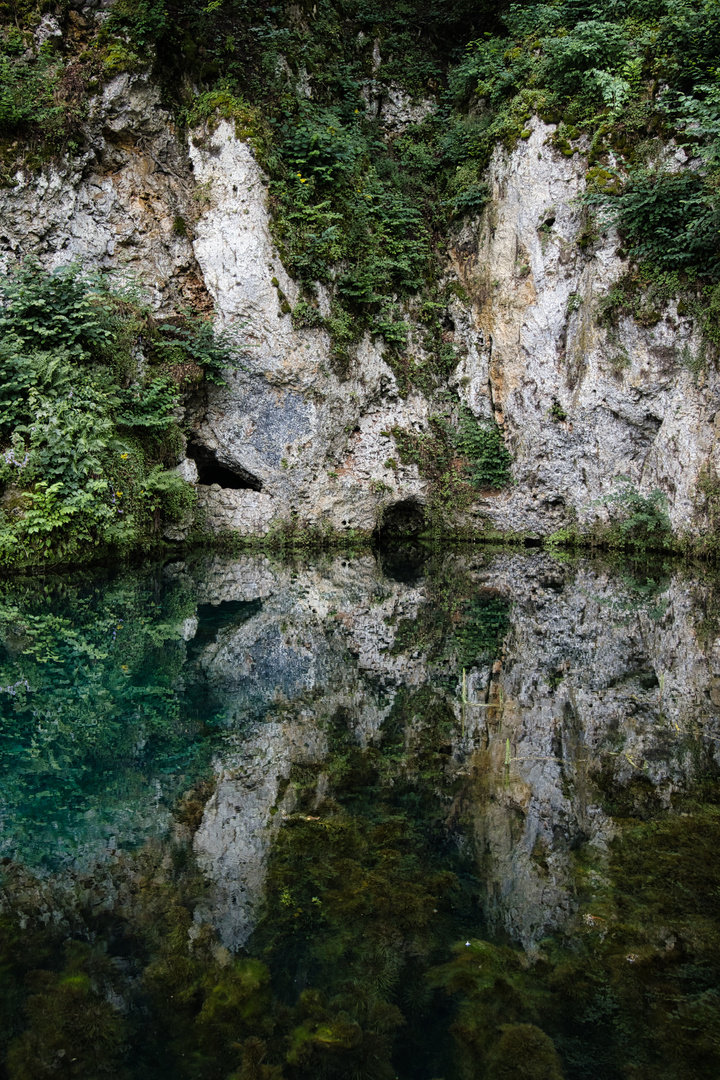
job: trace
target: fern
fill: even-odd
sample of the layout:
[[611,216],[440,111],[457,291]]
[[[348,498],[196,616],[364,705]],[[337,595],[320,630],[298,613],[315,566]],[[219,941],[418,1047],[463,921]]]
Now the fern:
[[500,489],[510,483],[512,458],[506,447],[500,430],[496,424],[478,422],[468,407],[461,407],[454,442],[461,454],[469,460],[467,471],[471,483],[478,488]]

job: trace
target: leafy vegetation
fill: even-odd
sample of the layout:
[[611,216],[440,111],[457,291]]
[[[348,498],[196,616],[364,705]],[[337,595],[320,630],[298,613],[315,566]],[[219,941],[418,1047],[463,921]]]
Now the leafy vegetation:
[[638,492],[628,477],[620,476],[621,486],[617,491],[599,500],[599,504],[611,507],[610,513],[612,525],[617,531],[622,542],[637,547],[659,547],[668,546],[671,541],[671,525],[667,510],[667,501],[665,495],[657,488],[645,496]]
[[396,441],[401,462],[416,464],[421,475],[431,481],[430,525],[439,530],[458,512],[470,506],[478,491],[497,490],[511,482],[510,468],[512,459],[504,441],[502,433],[495,423],[478,421],[466,406],[451,407],[444,413],[431,416],[428,433],[417,433],[395,428],[392,433]]
[[[650,326],[660,300],[679,296],[710,341],[718,338],[715,288],[720,220],[716,194],[719,99],[713,87],[714,0],[622,0],[605,6],[587,2],[489,6],[462,4],[400,5],[405,16],[357,0],[341,4],[323,0],[311,8],[278,4],[260,13],[252,4],[228,3],[196,12],[177,2],[153,41],[161,71],[191,70],[208,87],[207,105],[194,105],[187,117],[196,122],[214,95],[223,97],[222,115],[235,114],[270,176],[275,235],[287,267],[303,283],[304,295],[295,317],[305,325],[325,325],[333,335],[338,373],[347,372],[351,346],[366,329],[383,337],[402,392],[414,384],[425,391],[443,388],[457,361],[452,347],[424,341],[422,357],[408,337],[407,320],[423,323],[423,305],[437,304],[433,325],[447,330],[447,300],[438,284],[443,244],[454,218],[481,210],[487,195],[482,174],[496,145],[528,137],[533,114],[559,124],[550,142],[559,154],[588,154],[588,205],[603,224],[617,224],[635,268],[606,301],[606,316],[621,304]],[[374,115],[398,88],[411,99],[425,97],[433,106],[404,127],[382,129]],[[114,15],[117,32],[148,45],[146,7],[124,0]],[[695,158],[691,167],[678,167],[664,148],[672,136]],[[329,318],[320,317],[315,290],[317,281],[331,288],[334,303]],[[589,225],[579,243],[591,249],[593,230]],[[482,482],[500,484],[501,467]]]
[[183,621],[197,616],[197,601],[186,581],[164,583],[159,568],[114,574],[103,571],[37,579],[12,576],[0,586],[0,754],[5,828],[2,855],[51,868],[67,863],[113,834],[120,846],[132,845],[163,828],[164,817],[180,791],[207,763],[217,711],[209,695],[189,685],[186,691],[177,688],[186,660]]
[[164,523],[182,518],[194,505],[194,489],[168,468],[176,463],[184,443],[173,413],[185,388],[205,379],[219,380],[222,366],[237,358],[236,346],[215,334],[211,323],[189,313],[164,322],[157,320],[134,294],[102,276],[85,275],[74,265],[48,273],[32,262],[19,266],[0,285],[0,355],[4,376],[0,391],[0,558],[5,563],[69,560],[94,549],[121,549],[157,538]]
[[39,46],[35,45],[33,31],[37,30],[41,15],[40,6],[31,5],[23,10],[13,4],[0,13],[0,185],[15,185],[14,172],[18,167],[37,166],[42,161],[66,151],[75,152],[83,142],[82,123],[87,113],[87,95],[96,65],[90,58],[83,64],[73,57],[63,57],[59,45],[60,35],[50,35]]
[[[194,75],[206,92],[198,99],[178,103],[189,127],[218,115],[232,120],[252,143],[271,180],[270,191],[274,234],[287,268],[305,289],[303,316],[316,305],[315,284],[332,284],[335,303],[328,320],[342,370],[348,347],[365,331],[387,325],[384,310],[433,285],[439,272],[435,240],[454,213],[481,208],[487,195],[479,174],[457,169],[461,159],[438,144],[442,123],[435,115],[385,140],[363,85],[374,78],[380,97],[391,80],[398,80],[414,98],[441,86],[447,64],[446,51],[462,48],[467,30],[487,18],[492,9],[462,0],[424,5],[408,1],[389,10],[365,0],[344,4],[323,0],[305,10],[281,3],[272,7],[236,2],[202,8],[181,1],[161,7],[124,0],[113,8],[111,31],[157,58],[159,70],[175,88],[179,71]],[[380,66],[373,52],[373,39],[379,32],[382,39]]]
[[[587,153],[589,166],[587,202],[605,226],[618,226],[629,258],[637,265],[607,300],[606,311],[622,309],[646,320],[656,298],[682,297],[687,313],[695,317],[710,340],[717,340],[713,297],[720,266],[717,188],[719,112],[717,90],[712,81],[712,52],[717,18],[714,3],[666,2],[649,3],[512,5],[503,18],[509,34],[505,41],[491,35],[469,46],[467,59],[453,70],[449,81],[459,95],[480,94],[488,107],[484,115],[495,136],[511,142],[518,136],[519,117],[528,121],[533,112],[559,124],[551,142],[561,154]],[[689,166],[679,167],[664,147],[673,136],[691,158]]]

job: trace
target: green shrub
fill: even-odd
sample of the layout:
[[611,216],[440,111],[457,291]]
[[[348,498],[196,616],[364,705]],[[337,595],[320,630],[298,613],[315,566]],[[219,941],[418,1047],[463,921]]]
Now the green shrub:
[[301,298],[292,310],[292,316],[293,324],[296,328],[301,329],[319,328],[324,326],[325,322],[319,310],[316,306],[302,299]]
[[506,446],[501,431],[495,423],[479,423],[468,408],[464,407],[460,411],[456,435],[453,440],[458,449],[469,461],[468,475],[473,485],[478,488],[502,489],[511,481],[510,469],[512,462],[512,458]]
[[[577,94],[598,99],[608,104],[616,104],[615,100],[607,100],[613,75],[628,56],[630,47],[626,35],[620,26],[605,21],[591,20],[577,24],[570,33],[547,39],[544,45],[544,60],[539,73],[540,79],[556,91],[567,96]],[[625,86],[622,92],[625,98],[629,96],[629,86]]]
[[152,430],[164,430],[174,425],[172,410],[178,402],[178,387],[166,375],[155,378],[144,387],[138,385],[128,388],[120,388],[116,393],[118,405],[115,416],[117,423],[122,426],[144,428]]
[[2,307],[0,314],[0,333],[17,339],[23,350],[56,350],[80,360],[99,354],[113,341],[108,308],[102,301],[107,290],[100,277],[83,274],[76,263],[48,273],[44,272],[38,262],[31,259],[22,264],[0,284]]
[[196,496],[194,489],[176,473],[163,470],[161,466],[156,465],[144,480],[140,495],[145,501],[147,510],[152,514],[154,531],[157,531],[162,520],[177,521],[195,506]]
[[503,1024],[503,1033],[489,1056],[488,1080],[564,1080],[561,1064],[552,1040],[543,1030],[532,1024]]
[[0,560],[7,562],[70,559],[87,547],[124,547],[157,534],[163,522],[181,519],[194,505],[194,489],[166,467],[176,462],[183,441],[173,414],[179,399],[181,381],[193,385],[200,377],[219,382],[223,369],[240,355],[236,340],[216,334],[209,319],[188,312],[162,323],[127,291],[112,292],[112,279],[84,274],[75,265],[47,273],[36,263],[21,265],[0,283],[0,359],[4,377],[0,385],[0,487],[14,495],[0,517]]
[[0,54],[0,136],[7,138],[30,132],[42,127],[47,134],[62,132],[65,109],[64,105],[56,103],[53,92],[60,78],[60,65],[47,57],[41,57],[33,63],[22,58]]
[[110,33],[117,32],[128,35],[139,51],[147,56],[151,54],[158,40],[169,26],[169,12],[164,0],[117,0],[111,11],[108,29]]
[[634,486],[628,477],[620,476],[621,486],[617,491],[599,500],[598,505],[611,507],[611,516],[614,520],[623,540],[637,546],[665,546],[671,535],[671,523],[668,515],[666,496],[657,488],[647,495],[642,495]]
[[374,329],[388,344],[401,351],[407,349],[409,329],[407,322],[398,317],[398,312],[392,308],[381,313],[375,320]]
[[690,171],[672,173],[640,171],[631,176],[619,195],[594,194],[588,197],[588,202],[602,205],[609,221],[617,226],[626,239],[629,257],[638,262],[646,261],[664,270],[695,268],[706,277],[717,278],[720,273],[720,206],[714,191],[703,175]]
[[430,516],[434,526],[442,526],[446,518],[455,518],[459,512],[468,508],[482,491],[501,489],[512,482],[510,469],[512,460],[497,424],[478,422],[470,410],[463,406],[447,415],[435,415],[431,417],[428,431],[420,433],[395,428],[391,431],[397,443],[399,459],[405,464],[416,463],[421,476],[430,481]]

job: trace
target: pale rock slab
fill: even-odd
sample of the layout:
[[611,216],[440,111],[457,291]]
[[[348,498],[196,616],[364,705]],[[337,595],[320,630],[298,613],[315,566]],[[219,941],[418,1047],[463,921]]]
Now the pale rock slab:
[[49,270],[77,260],[85,269],[116,269],[147,291],[160,310],[170,308],[183,297],[201,299],[206,296],[188,236],[179,235],[174,224],[180,218],[190,223],[195,212],[191,195],[193,184],[186,157],[167,112],[160,106],[160,93],[147,74],[121,75],[111,81],[96,98],[91,99],[87,135],[92,148],[81,157],[46,166],[39,174],[16,173],[14,187],[0,190],[0,265],[6,266],[17,259],[33,255]]
[[[348,378],[341,380],[333,373],[329,336],[322,330],[294,329],[291,315],[281,311],[282,297],[292,306],[299,297],[297,285],[287,276],[273,243],[266,201],[267,182],[248,145],[236,139],[233,125],[224,120],[211,131],[198,132],[189,143],[195,178],[209,201],[196,227],[194,253],[223,324],[241,334],[246,347],[243,368],[229,374],[226,387],[211,389],[206,410],[198,423],[198,435],[224,465],[248,471],[262,483],[262,491],[274,499],[274,519],[277,523],[297,515],[301,522],[326,523],[338,529],[373,529],[391,490],[399,497],[424,498],[426,486],[411,469],[398,478],[384,465],[394,450],[394,441],[377,434],[397,424],[406,428],[424,423],[428,404],[416,395],[405,402],[398,394],[394,375],[381,357],[381,345],[365,337],[358,347]],[[208,518],[214,528],[226,528],[227,516],[214,509]]]
[[[674,530],[690,533],[708,525],[697,487],[702,468],[717,457],[717,445],[713,422],[720,403],[720,386],[714,364],[695,381],[683,361],[683,351],[696,352],[700,344],[689,322],[670,309],[648,329],[624,318],[614,330],[597,326],[597,302],[628,267],[617,254],[618,238],[610,231],[587,254],[576,243],[583,225],[581,203],[586,165],[580,154],[567,159],[548,144],[553,129],[536,118],[529,125],[532,134],[510,154],[498,147],[489,170],[492,199],[478,222],[465,224],[451,246],[452,265],[472,299],[472,329],[461,312],[468,352],[455,375],[460,394],[479,417],[491,411],[500,424],[514,457],[514,488],[478,503],[478,509],[500,529],[547,532],[561,525],[570,510],[583,525],[607,514],[596,501],[618,489],[617,476],[626,475],[644,493],[659,487],[667,496]],[[562,407],[568,419],[558,423],[549,415],[554,403]]]

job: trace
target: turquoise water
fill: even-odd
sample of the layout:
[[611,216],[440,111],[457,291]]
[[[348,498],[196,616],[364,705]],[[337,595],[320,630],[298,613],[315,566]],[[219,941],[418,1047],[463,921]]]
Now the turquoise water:
[[720,1074],[720,893],[717,749],[720,744],[720,588],[713,572],[684,565],[621,565],[485,549],[451,554],[339,555],[306,563],[212,556],[167,565],[8,579],[0,587],[1,832],[0,939],[0,1056],[7,1077],[378,1078],[433,1080],[514,1077],[690,1080]]

